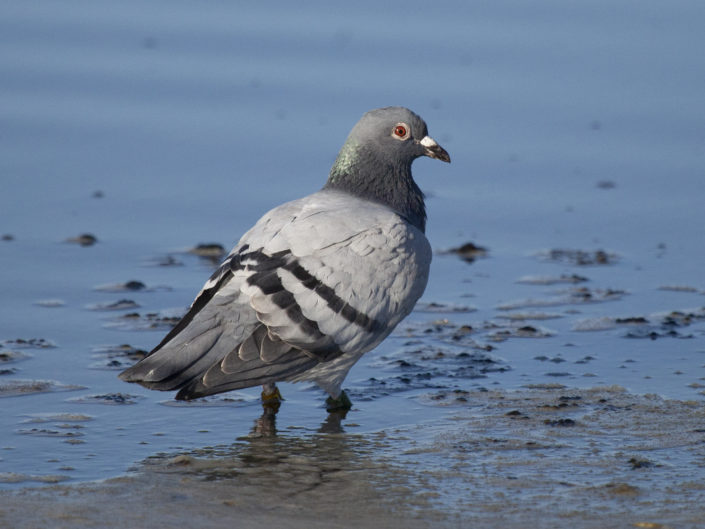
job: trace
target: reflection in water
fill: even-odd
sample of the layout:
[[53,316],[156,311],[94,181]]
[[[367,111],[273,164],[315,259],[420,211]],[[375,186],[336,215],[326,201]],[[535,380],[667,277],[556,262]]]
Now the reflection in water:
[[325,421],[321,425],[318,431],[321,433],[341,433],[344,431],[342,427],[342,422],[346,417],[348,410],[336,410],[329,413]]
[[[254,438],[259,437],[275,437],[277,434],[277,413],[279,410],[279,406],[262,405],[262,416],[257,419],[250,433],[250,437]],[[322,422],[320,428],[318,428],[318,433],[344,433],[342,422],[348,414],[348,410],[336,410],[328,413],[326,420]]]
[[[404,527],[408,529],[428,526],[427,522],[418,522],[413,518],[427,519],[438,518],[415,474],[392,455],[399,450],[396,440],[381,432],[354,434],[344,431],[340,424],[346,414],[330,414],[318,428],[291,426],[277,428],[275,410],[265,407],[262,414],[255,422],[249,434],[226,445],[206,447],[180,454],[162,454],[147,460],[137,478],[140,498],[145,498],[142,491],[149,490],[149,511],[152,516],[152,504],[179,499],[181,505],[187,506],[190,519],[199,516],[215,519],[244,521],[263,520],[260,524],[242,526],[313,527]],[[399,516],[404,518],[403,524],[396,525]]]
[[[267,406],[263,405],[263,413],[255,422],[250,434],[250,438],[265,437],[274,437],[277,435],[276,424],[276,417],[279,407]],[[329,413],[327,417],[318,429],[318,433],[330,434],[343,433],[342,421],[346,418],[348,410],[337,410]]]
[[278,408],[267,406],[263,406],[263,413],[261,417],[257,419],[251,432],[251,437],[272,437],[276,436],[276,415],[278,411]]
[[319,505],[328,502],[332,507],[343,496],[353,495],[361,501],[371,501],[381,496],[380,487],[387,489],[393,484],[408,483],[407,471],[390,464],[385,453],[388,443],[383,435],[348,434],[344,430],[340,422],[345,418],[345,412],[330,413],[315,432],[309,429],[291,427],[279,432],[276,425],[276,409],[263,406],[263,413],[255,422],[249,435],[239,438],[233,444],[202,448],[178,455],[165,454],[149,459],[145,470],[162,474],[177,474],[181,483],[190,482],[189,488],[198,488],[209,482],[217,481],[221,492],[229,497],[237,497],[239,501],[254,501],[266,494],[270,501],[286,501],[294,497],[299,501],[311,501]]

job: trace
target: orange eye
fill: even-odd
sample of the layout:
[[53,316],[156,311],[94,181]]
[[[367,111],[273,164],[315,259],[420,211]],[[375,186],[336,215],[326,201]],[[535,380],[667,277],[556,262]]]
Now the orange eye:
[[402,125],[396,125],[394,129],[394,134],[399,137],[402,138],[406,136],[407,134],[407,128]]

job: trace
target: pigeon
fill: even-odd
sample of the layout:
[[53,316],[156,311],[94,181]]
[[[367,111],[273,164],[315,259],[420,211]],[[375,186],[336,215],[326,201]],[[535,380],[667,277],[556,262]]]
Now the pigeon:
[[182,319],[145,358],[118,375],[122,380],[157,390],[179,390],[175,399],[189,400],[232,390],[263,385],[262,401],[280,402],[281,398],[276,382],[314,382],[328,394],[327,410],[351,408],[350,400],[340,388],[348,372],[361,356],[379,345],[411,311],[426,288],[432,254],[425,232],[426,216],[424,195],[410,174],[412,162],[422,155],[450,163],[449,155],[428,133],[425,121],[405,107],[386,107],[366,112],[348,135],[321,190],[277,207],[265,214],[241,239],[206,283]]

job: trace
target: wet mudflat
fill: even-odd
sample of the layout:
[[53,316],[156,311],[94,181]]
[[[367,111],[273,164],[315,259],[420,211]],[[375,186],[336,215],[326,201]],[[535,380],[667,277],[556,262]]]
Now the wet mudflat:
[[262,415],[248,435],[227,445],[205,446],[193,451],[158,453],[139,464],[132,475],[93,484],[28,489],[6,494],[0,520],[13,527],[35,527],[40,523],[79,528],[102,527],[108,516],[113,527],[169,527],[185,518],[199,527],[231,527],[235,518],[241,528],[273,524],[280,527],[350,527],[361,524],[371,527],[477,527],[525,527],[529,524],[542,527],[698,527],[705,515],[705,489],[699,473],[705,454],[705,411],[700,403],[665,400],[657,396],[633,396],[617,386],[583,390],[554,388],[513,391],[438,391],[424,396],[422,400],[453,411],[442,420],[417,426],[393,427],[370,434],[359,434],[329,418],[316,433],[301,427],[278,432],[272,416]]
[[[650,288],[617,292],[616,286],[629,282],[630,268],[618,262],[607,267],[612,294],[593,278],[604,268],[548,263],[533,255],[490,256],[470,264],[453,255],[439,255],[435,260],[460,286],[456,295],[422,303],[385,344],[364,358],[344,385],[355,405],[345,418],[325,413],[321,391],[297,385],[282,385],[286,400],[277,415],[262,412],[256,389],[185,403],[170,400],[170,396],[114,383],[114,375],[145,352],[129,344],[97,345],[76,356],[73,372],[51,364],[70,361],[59,344],[44,338],[6,341],[2,359],[20,371],[2,379],[2,402],[13,402],[13,412],[3,415],[9,434],[4,437],[0,520],[12,527],[33,527],[41,521],[72,527],[100,527],[106,516],[114,516],[116,527],[167,527],[185,516],[196,525],[225,528],[236,515],[244,527],[267,523],[288,527],[346,527],[363,524],[373,527],[459,527],[471,521],[477,527],[519,527],[532,522],[542,527],[594,527],[615,522],[645,527],[696,527],[705,514],[702,480],[705,457],[705,348],[705,310],[694,308],[702,295],[696,288]],[[159,336],[169,321],[142,317],[159,306],[148,297],[174,293],[166,288],[143,294],[145,310],[117,325],[133,308],[114,313],[82,308],[83,315],[100,314],[94,332],[103,337]],[[474,291],[489,282],[502,289],[504,301],[488,306]],[[666,293],[651,305],[633,301],[651,290]],[[195,258],[179,270],[210,268]],[[54,368],[57,380],[31,375]]]
[[[224,526],[337,527],[525,527],[697,527],[702,524],[705,474],[705,255],[703,70],[700,66],[705,10],[690,3],[596,3],[580,7],[547,3],[528,11],[508,1],[483,6],[459,2],[446,13],[408,2],[408,17],[376,6],[349,7],[344,18],[320,9],[310,18],[282,3],[278,19],[266,8],[244,11],[224,4],[197,12],[188,4],[124,3],[108,11],[78,2],[57,9],[48,3],[7,7],[0,28],[9,50],[1,56],[3,133],[0,145],[0,407],[0,524],[12,527],[123,527]],[[447,168],[416,161],[414,174],[428,196],[428,235],[435,250],[429,287],[414,313],[352,370],[344,386],[355,406],[346,417],[327,416],[319,389],[283,384],[284,402],[276,418],[262,412],[257,388],[187,403],[119,381],[116,373],[145,355],[178,320],[226,250],[270,207],[319,188],[349,128],[365,109],[399,103],[418,111],[454,160]]]

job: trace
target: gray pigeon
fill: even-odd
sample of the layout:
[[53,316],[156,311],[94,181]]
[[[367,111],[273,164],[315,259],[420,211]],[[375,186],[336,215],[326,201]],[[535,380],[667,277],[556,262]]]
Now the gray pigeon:
[[175,398],[185,400],[263,384],[263,401],[281,399],[275,382],[313,381],[329,394],[328,409],[351,407],[341,385],[349,370],[362,355],[382,342],[411,310],[424,291],[428,277],[432,251],[424,234],[426,218],[424,195],[412,178],[411,163],[421,155],[450,162],[449,154],[428,135],[425,121],[404,107],[389,107],[368,111],[353,128],[338,155],[322,190],[269,211],[246,233],[201,290],[185,316],[145,358],[119,375],[124,380],[158,390],[180,390]]

